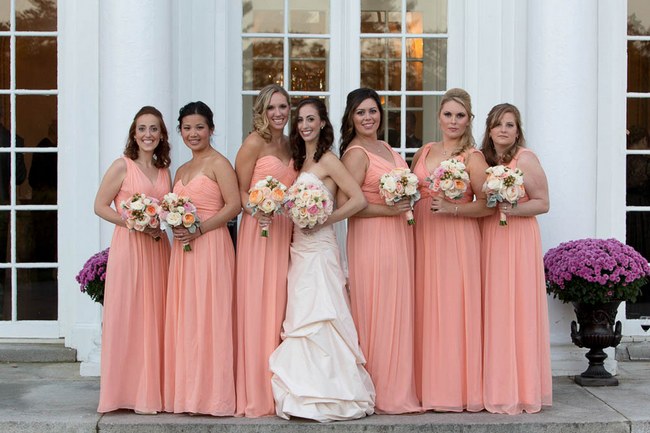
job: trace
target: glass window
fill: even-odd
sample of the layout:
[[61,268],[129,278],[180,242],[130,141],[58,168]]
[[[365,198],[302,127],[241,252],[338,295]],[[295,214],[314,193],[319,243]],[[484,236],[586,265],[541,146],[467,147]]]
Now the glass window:
[[58,159],[57,130],[57,2],[53,0],[0,0],[0,30],[5,32],[0,38],[0,89],[4,90],[0,98],[0,320],[7,321],[34,320],[57,320],[58,291],[57,272],[58,261],[57,240],[57,163]]
[[[644,0],[628,0],[628,32],[627,55],[628,63],[627,98],[626,186],[626,243],[632,246],[650,261],[650,92],[650,3]],[[626,316],[630,319],[637,318],[641,315],[650,315],[650,284],[647,284],[635,304],[627,303]]]

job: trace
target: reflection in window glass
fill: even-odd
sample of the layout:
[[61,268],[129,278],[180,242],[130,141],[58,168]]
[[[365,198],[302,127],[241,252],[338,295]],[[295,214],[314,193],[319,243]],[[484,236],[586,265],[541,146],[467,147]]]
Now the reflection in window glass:
[[56,38],[48,37],[16,37],[16,87],[20,89],[57,89],[57,45]]
[[[16,10],[16,31],[57,31],[57,2],[54,0],[15,0]],[[8,3],[8,0],[3,1]]]
[[447,33],[447,0],[417,0],[407,2],[406,24],[408,33]]
[[16,211],[16,238],[25,241],[17,243],[16,247],[17,257],[17,261],[21,263],[55,263],[57,259],[57,211],[35,211]]
[[[4,268],[0,268],[0,321],[7,321],[11,320],[12,297],[11,282],[11,270]],[[0,218],[0,226],[2,225]]]
[[626,205],[630,206],[650,206],[650,155],[627,155],[626,167],[627,185]]
[[[627,128],[628,132],[627,141],[628,148],[633,149],[641,149],[642,144],[640,142],[639,137],[646,135],[650,132],[650,99],[646,98],[627,98]],[[633,130],[634,132],[632,137]]]
[[8,0],[0,1],[0,31],[10,31],[10,3]]
[[8,263],[11,261],[10,250],[10,212],[6,211],[0,211],[0,263]]
[[401,26],[401,0],[361,0],[361,16],[360,25],[361,33],[399,33],[402,31]]
[[[650,261],[650,212],[646,211],[628,211],[626,214],[626,243],[643,255],[646,259]],[[643,294],[638,297],[635,303],[626,302],[626,318],[631,319],[638,319],[640,315],[650,315],[650,281],[641,288]]]
[[10,85],[10,67],[11,63],[10,54],[10,38],[5,36],[0,37],[0,89],[9,89]]
[[290,11],[289,30],[290,33],[310,34],[324,34],[329,33],[329,2],[318,0],[290,0],[289,7]]
[[58,301],[57,280],[57,269],[19,269],[17,273],[17,299],[18,303],[17,320],[57,320]]
[[443,91],[446,89],[447,39],[430,39],[410,38],[406,40],[407,48],[407,79],[406,86],[407,90]]
[[249,90],[259,89],[269,84],[283,84],[283,62],[284,58],[283,49],[283,39],[279,38],[248,38],[243,40],[243,83],[244,89]]
[[290,65],[291,77],[291,91],[324,91],[328,89],[327,80],[327,75],[328,67],[327,62],[329,50],[329,40],[323,39],[290,39],[290,45],[291,61]]
[[650,3],[646,0],[628,0],[628,35],[650,35]]
[[628,92],[650,92],[650,42],[646,41],[628,41],[628,48],[627,52],[628,62]]
[[284,0],[244,0],[242,4],[242,33],[283,33],[284,25]]

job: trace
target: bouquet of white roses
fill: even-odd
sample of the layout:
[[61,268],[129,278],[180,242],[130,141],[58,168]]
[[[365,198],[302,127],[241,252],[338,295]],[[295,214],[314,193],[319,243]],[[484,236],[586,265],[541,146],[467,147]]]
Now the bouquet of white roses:
[[[171,192],[164,196],[161,204],[159,214],[162,228],[184,226],[190,233],[194,233],[200,225],[200,220],[197,214],[197,209],[191,201],[189,197],[180,196],[175,193]],[[190,244],[183,244],[183,250],[187,252],[192,250]]]
[[[412,208],[415,202],[420,199],[420,194],[418,190],[418,179],[416,175],[411,173],[410,169],[398,167],[393,169],[388,173],[381,176],[379,183],[379,192],[389,206],[393,205],[398,201],[404,199],[408,199]],[[412,211],[408,211],[406,215],[407,221],[409,225],[415,224],[415,222]]]
[[[502,165],[496,165],[487,169],[486,172],[488,176],[484,184],[482,190],[487,194],[487,207],[495,207],[497,203],[505,201],[509,203],[514,207],[517,205],[519,199],[525,196],[523,173],[519,168],[512,169]],[[500,225],[507,225],[506,217],[504,213],[500,211]]]
[[331,214],[333,210],[333,201],[328,191],[323,188],[320,184],[305,182],[296,182],[287,190],[287,199],[284,205],[290,217],[296,225],[302,228],[312,228],[318,224],[324,223]]

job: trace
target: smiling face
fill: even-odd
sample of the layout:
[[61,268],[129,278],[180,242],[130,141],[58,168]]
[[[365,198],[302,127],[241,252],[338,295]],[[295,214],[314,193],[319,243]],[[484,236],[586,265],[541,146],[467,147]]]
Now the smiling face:
[[505,149],[514,144],[518,137],[519,131],[518,131],[516,119],[514,114],[510,112],[506,112],[501,117],[496,124],[491,127],[490,132],[490,137],[492,140],[496,149]]
[[213,131],[209,127],[205,117],[199,114],[192,114],[184,117],[182,120],[180,128],[182,138],[185,144],[193,151],[201,150],[210,146],[210,137]]
[[271,97],[267,108],[266,109],[266,115],[271,129],[276,130],[282,130],[286,124],[289,118],[290,106],[285,96],[279,92],[275,92]]
[[162,134],[159,118],[152,114],[143,114],[136,119],[134,138],[140,150],[147,152],[153,152],[159,144],[162,138]]
[[463,136],[469,124],[470,120],[468,113],[464,106],[456,101],[450,100],[441,107],[439,117],[439,123],[444,137],[448,139],[458,139]]
[[376,135],[381,122],[381,114],[377,105],[374,99],[368,98],[361,102],[355,110],[353,114],[353,121],[356,134],[362,136],[367,136]]
[[297,128],[303,140],[307,143],[313,143],[318,141],[320,134],[320,132],[325,123],[320,117],[317,108],[313,105],[310,104],[300,107],[297,118]]

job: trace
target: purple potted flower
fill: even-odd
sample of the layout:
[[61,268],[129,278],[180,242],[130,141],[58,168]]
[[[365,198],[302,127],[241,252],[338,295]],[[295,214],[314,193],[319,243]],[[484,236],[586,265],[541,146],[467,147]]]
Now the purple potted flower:
[[95,254],[88,259],[76,277],[76,281],[80,284],[80,289],[82,293],[87,293],[93,301],[97,302],[103,305],[105,280],[106,276],[106,267],[109,251],[109,247],[104,250]]
[[604,368],[604,360],[608,357],[602,349],[617,346],[622,338],[620,321],[615,322],[618,306],[623,301],[635,301],[650,274],[650,267],[647,260],[633,248],[615,239],[582,239],[563,243],[547,252],[544,257],[547,292],[566,303],[572,302],[578,320],[571,323],[571,336],[573,343],[580,347],[586,347],[590,349],[586,356],[589,361],[589,368],[579,376],[574,377],[575,382],[584,386],[607,386],[618,385],[618,380]]

